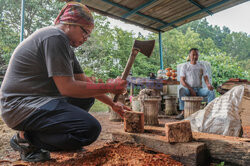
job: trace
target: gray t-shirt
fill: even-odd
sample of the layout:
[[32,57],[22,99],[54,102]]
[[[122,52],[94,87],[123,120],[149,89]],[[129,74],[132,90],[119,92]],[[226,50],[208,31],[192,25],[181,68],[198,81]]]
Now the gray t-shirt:
[[68,38],[63,31],[54,27],[48,27],[38,30],[21,43],[19,45],[15,50],[12,56],[2,84],[0,98],[1,114],[3,119],[9,127],[13,128],[21,122],[35,110],[53,99],[62,98],[53,80],[52,76],[73,76],[73,74],[83,73],[83,72],[70,46]]
[[202,86],[202,76],[208,76],[208,74],[206,68],[202,63],[198,62],[194,65],[189,62],[186,62],[182,67],[180,73],[180,77],[185,77],[186,79],[186,83],[193,88],[201,88]]

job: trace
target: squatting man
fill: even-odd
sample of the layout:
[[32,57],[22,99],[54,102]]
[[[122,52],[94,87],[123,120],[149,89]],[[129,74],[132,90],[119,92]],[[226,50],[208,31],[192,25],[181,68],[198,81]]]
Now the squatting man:
[[33,162],[44,161],[50,160],[50,151],[71,150],[77,150],[94,142],[98,137],[101,131],[101,124],[88,112],[96,99],[108,105],[122,117],[125,110],[130,110],[129,108],[120,103],[115,103],[105,93],[121,94],[126,92],[127,81],[118,78],[107,83],[93,83],[84,73],[71,47],[75,48],[81,46],[89,37],[94,27],[94,21],[90,11],[85,5],[77,2],[69,2],[63,8],[57,17],[53,26],[42,28],[35,32],[22,42],[18,46],[13,53],[1,88],[1,114],[4,121],[9,127],[20,132],[11,137],[10,144],[13,149],[19,152],[22,160]]

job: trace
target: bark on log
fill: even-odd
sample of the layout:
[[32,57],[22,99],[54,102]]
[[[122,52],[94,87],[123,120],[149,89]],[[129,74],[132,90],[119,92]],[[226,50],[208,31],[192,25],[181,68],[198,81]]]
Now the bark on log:
[[[123,121],[123,120],[120,116],[119,114],[114,111],[109,107],[110,115],[109,119],[110,121],[119,122]],[[120,102],[124,104],[125,106],[125,96],[123,95],[119,95],[118,102]],[[114,98],[114,96],[115,95],[111,94],[111,97]]]
[[165,126],[166,139],[167,141],[172,143],[177,142],[188,142],[192,141],[192,135],[190,121],[185,120],[185,121],[176,122],[166,123]]
[[[173,144],[168,142],[164,138],[164,136],[154,135],[146,133],[127,133],[120,131],[115,131],[117,132],[112,132],[112,137],[113,141],[125,142],[129,142],[133,143],[142,144],[158,152],[161,152],[165,154],[171,155],[172,158],[188,166],[200,166],[200,165],[204,166],[208,165],[208,156],[206,148],[204,143],[198,142],[181,143],[177,143]],[[145,126],[145,128],[149,127],[150,126]],[[147,132],[146,129],[145,132]]]
[[158,117],[158,113],[160,108],[160,101],[162,100],[157,97],[156,98],[152,97],[153,98],[149,98],[141,100],[141,109],[144,114],[144,121],[145,125],[157,125],[155,126],[159,125]]
[[192,114],[199,110],[200,110],[201,102],[203,99],[203,97],[193,96],[185,96],[187,97],[182,97],[182,100],[185,101],[184,108],[184,118],[186,118],[190,116]]
[[125,132],[136,133],[143,133],[144,131],[144,114],[142,112],[128,111],[126,113],[125,111],[124,118],[124,130]]
[[208,149],[209,153],[213,160],[214,159],[221,160],[226,162],[235,165],[249,166],[250,160],[250,139],[235,137],[225,136],[212,134],[204,133],[193,132],[193,136],[194,140],[205,143]]

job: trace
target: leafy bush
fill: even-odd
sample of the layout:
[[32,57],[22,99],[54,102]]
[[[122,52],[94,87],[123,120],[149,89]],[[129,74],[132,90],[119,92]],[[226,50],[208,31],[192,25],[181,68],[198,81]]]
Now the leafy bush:
[[215,55],[207,56],[201,55],[200,60],[202,60],[207,61],[211,63],[212,71],[213,86],[216,88],[221,84],[231,78],[250,79],[249,73],[242,68],[236,58],[231,57],[224,54],[217,54],[219,55]]
[[95,102],[93,106],[91,107],[90,111],[93,112],[107,112],[109,109],[109,107],[103,103],[98,100],[95,100]]

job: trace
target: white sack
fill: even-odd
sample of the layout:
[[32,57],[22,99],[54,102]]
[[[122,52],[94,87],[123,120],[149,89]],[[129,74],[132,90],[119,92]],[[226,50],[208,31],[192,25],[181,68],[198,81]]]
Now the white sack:
[[184,120],[190,120],[192,131],[210,133],[229,136],[238,136],[240,135],[241,127],[241,122],[239,112],[239,108],[242,98],[244,94],[244,87],[245,86],[241,85],[233,88],[229,91],[223,95],[215,99],[211,102],[202,110],[200,110],[193,114]]

